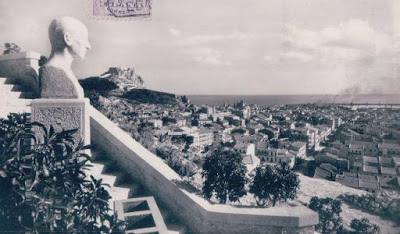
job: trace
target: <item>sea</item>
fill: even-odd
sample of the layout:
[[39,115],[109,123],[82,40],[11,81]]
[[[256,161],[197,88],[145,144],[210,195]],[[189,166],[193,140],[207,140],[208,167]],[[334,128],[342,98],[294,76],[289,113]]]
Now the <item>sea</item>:
[[220,105],[229,104],[231,105],[243,100],[246,104],[256,104],[262,106],[284,105],[301,104],[372,104],[400,104],[400,94],[373,94],[351,95],[186,95],[194,105]]

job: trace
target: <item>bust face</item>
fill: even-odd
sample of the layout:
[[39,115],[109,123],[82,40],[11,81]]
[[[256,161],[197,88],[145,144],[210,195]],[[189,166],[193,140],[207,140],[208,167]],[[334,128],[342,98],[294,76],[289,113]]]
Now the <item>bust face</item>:
[[73,32],[71,32],[71,40],[69,44],[69,48],[72,54],[77,57],[83,60],[88,50],[91,48],[88,37],[88,32],[87,28],[83,25],[80,25],[80,28],[79,26],[75,27]]
[[74,18],[70,17],[61,17],[53,20],[49,27],[49,35],[50,41],[52,45],[52,49],[53,53],[59,53],[67,48],[69,53],[75,57],[82,59],[84,58],[87,52],[91,47],[88,38],[88,30],[84,24],[78,20]]

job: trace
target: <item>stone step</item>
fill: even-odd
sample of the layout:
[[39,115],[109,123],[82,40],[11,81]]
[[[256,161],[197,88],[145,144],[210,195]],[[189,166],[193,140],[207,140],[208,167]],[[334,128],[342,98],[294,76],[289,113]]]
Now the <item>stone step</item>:
[[26,99],[30,99],[34,98],[34,96],[33,92],[27,91],[23,91],[21,87],[22,86],[11,84],[0,84],[0,95],[2,99],[8,99],[15,100],[21,98]]
[[129,196],[130,198],[139,197],[148,196],[152,195],[151,193],[146,190],[143,186],[133,181],[133,182],[122,184],[119,186],[124,187],[128,187],[130,188],[130,192]]
[[107,184],[112,187],[112,185],[113,187],[116,180],[116,177],[111,175],[108,175],[102,174],[98,176],[97,179],[102,179],[102,182],[106,184]]
[[15,79],[11,78],[0,77],[0,85],[5,84],[11,84],[15,83]]
[[33,99],[13,99],[5,97],[6,98],[0,98],[0,106],[27,106],[31,104],[32,100]]
[[15,103],[4,103],[0,102],[0,110],[4,112],[22,112],[20,111],[27,112],[31,112],[30,106],[22,103],[17,104]]
[[110,174],[113,175],[117,177],[115,184],[117,186],[125,185],[130,181],[132,181],[131,178],[122,171],[121,170],[112,172],[108,172],[106,168],[105,171],[107,171],[106,174]]
[[19,107],[21,106],[16,107],[12,106],[7,106],[9,107],[0,107],[0,118],[5,118],[10,113],[23,113],[28,112],[29,114],[30,110],[31,112],[30,107]]
[[[128,197],[123,199],[149,196],[153,196],[155,194],[150,193],[144,186],[140,184],[117,165],[112,159],[112,158],[97,148],[96,145],[92,145],[92,154],[93,164],[105,165],[103,169],[100,176],[109,175],[115,176],[116,178],[113,188],[109,191],[112,198],[111,200],[118,200],[122,197],[126,196]],[[186,233],[186,227],[179,222],[174,214],[169,210],[159,206],[162,216],[167,226],[168,233],[175,234],[182,234]],[[110,203],[110,208],[114,205]],[[111,190],[114,189],[115,191]]]
[[34,97],[34,96],[33,92],[22,92],[20,98],[29,99],[33,99]]
[[90,162],[90,163],[88,164],[92,166],[88,168],[87,173],[87,174],[92,175],[95,177],[97,177],[102,174],[103,168],[104,170],[104,165],[102,164]]
[[123,200],[128,199],[129,193],[130,193],[130,189],[126,188],[117,187],[113,186],[114,187],[108,188],[106,186],[106,190],[110,193],[111,199],[112,201],[119,200]]
[[113,187],[111,188],[105,187],[105,188],[109,193],[111,197],[111,198],[108,203],[109,203],[110,209],[114,209],[114,201],[121,200],[123,200],[128,199],[129,195],[129,189],[121,188],[117,187]]
[[6,92],[21,91],[21,87],[19,85],[9,84],[0,84],[0,93]]
[[3,97],[1,98],[5,98],[11,100],[15,100],[21,98],[22,98],[22,92],[18,91],[14,91],[16,92],[2,92],[0,95]]

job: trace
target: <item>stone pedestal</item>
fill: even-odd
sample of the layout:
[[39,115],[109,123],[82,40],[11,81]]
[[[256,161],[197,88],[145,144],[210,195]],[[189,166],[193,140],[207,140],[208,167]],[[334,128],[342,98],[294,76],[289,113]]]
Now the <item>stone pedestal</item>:
[[[85,144],[90,144],[90,128],[89,115],[88,110],[90,105],[89,101],[86,97],[85,99],[36,99],[32,101],[32,107],[31,105],[32,113],[32,122],[38,122],[44,124],[48,129],[52,125],[57,133],[63,130],[79,129],[75,136],[75,142],[78,143],[79,139],[83,139]],[[41,132],[38,132],[40,137]]]

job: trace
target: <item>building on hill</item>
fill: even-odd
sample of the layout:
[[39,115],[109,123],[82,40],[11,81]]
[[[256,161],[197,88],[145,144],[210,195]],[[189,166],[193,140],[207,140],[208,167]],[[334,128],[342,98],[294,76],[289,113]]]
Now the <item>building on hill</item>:
[[293,168],[294,167],[295,159],[295,155],[290,152],[286,149],[279,149],[273,148],[269,148],[266,150],[266,154],[261,154],[257,156],[260,158],[261,162],[273,164],[286,163],[288,164],[290,168]]
[[245,106],[242,110],[242,117],[245,119],[250,119],[251,115],[251,110],[250,106]]
[[133,89],[140,89],[144,88],[144,82],[142,78],[136,74],[134,68],[111,67],[108,71],[102,74],[101,77],[104,78],[108,79],[116,83],[118,87],[122,90],[127,91]]
[[247,147],[245,155],[243,157],[243,162],[246,166],[248,174],[249,173],[250,173],[260,164],[260,160],[256,155],[256,149],[255,144],[248,144]]
[[378,144],[377,144],[373,142],[365,141],[350,141],[348,142],[349,148],[349,153],[357,155],[363,155],[378,156],[379,152]]
[[378,147],[382,155],[387,156],[400,155],[400,144],[395,143],[391,143],[385,142],[380,144],[379,143]]
[[307,148],[307,144],[305,142],[297,141],[296,142],[292,142],[289,147],[289,149],[295,152],[296,157],[300,158],[304,158],[303,159],[307,157],[307,152],[306,154]]
[[345,170],[343,171],[347,171],[350,169],[350,165],[349,160],[342,158],[340,158],[337,156],[328,152],[324,152],[317,155],[316,158],[317,163],[328,163],[334,166],[338,169]]
[[214,136],[213,132],[207,129],[203,128],[202,128],[197,131],[193,133],[189,134],[193,137],[193,146],[198,147],[204,147],[210,145],[212,145],[214,140]]
[[354,188],[359,188],[359,181],[358,176],[356,173],[344,172],[344,173],[336,176],[336,181],[346,186]]
[[337,168],[329,163],[322,163],[321,165],[316,168],[315,172],[314,177],[319,178],[321,178],[329,180],[335,180],[337,172]]
[[267,155],[269,146],[269,143],[266,141],[261,141],[256,144],[256,154],[259,155]]
[[345,173],[336,176],[336,181],[340,183],[341,184],[351,187],[364,190],[371,192],[375,192],[380,190],[381,189],[381,185],[380,180],[378,176],[370,175],[359,173],[355,173],[343,172]]
[[248,147],[249,143],[241,141],[237,141],[234,146],[233,148],[243,155],[244,154],[246,154]]

